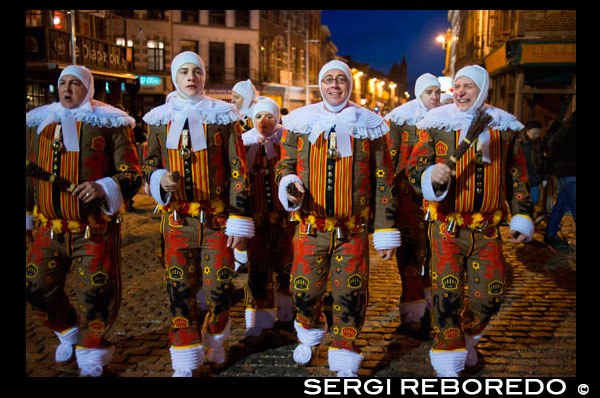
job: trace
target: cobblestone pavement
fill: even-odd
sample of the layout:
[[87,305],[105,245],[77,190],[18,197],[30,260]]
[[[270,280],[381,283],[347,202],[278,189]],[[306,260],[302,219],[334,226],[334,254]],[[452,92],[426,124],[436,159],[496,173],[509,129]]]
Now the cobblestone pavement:
[[[504,243],[504,253],[507,264],[507,295],[500,312],[494,316],[478,346],[480,352],[478,365],[462,373],[470,377],[574,377],[576,373],[576,239],[575,226],[571,217],[564,217],[561,233],[574,249],[567,251],[557,251],[541,243],[545,226],[544,222],[538,225],[533,242],[522,244]],[[153,200],[146,195],[136,195],[134,212],[127,212],[123,217],[122,244],[122,305],[116,322],[105,337],[117,347],[106,375],[116,377],[168,377],[172,375],[167,334],[169,319],[168,300],[164,285],[163,270],[157,258],[159,214],[153,214]],[[430,365],[428,353],[431,342],[397,333],[400,322],[398,307],[401,284],[395,261],[382,262],[371,247],[371,260],[369,305],[363,331],[357,336],[357,344],[366,356],[358,375],[373,377],[433,377],[434,373]],[[251,342],[243,337],[245,327],[242,286],[248,274],[241,273],[234,277],[235,293],[228,361],[220,370],[214,370],[205,364],[198,372],[198,376],[283,376],[322,377],[335,376],[328,370],[327,351],[330,335],[319,348],[315,359],[307,366],[297,366],[291,356],[296,344],[295,333],[290,325],[276,324],[275,328],[266,332],[261,342]],[[26,304],[26,376],[78,376],[76,363],[60,367],[54,363],[54,354],[58,341],[52,332],[42,327]],[[73,299],[71,274],[67,281],[67,291]],[[505,239],[509,231],[504,226],[502,232]]]

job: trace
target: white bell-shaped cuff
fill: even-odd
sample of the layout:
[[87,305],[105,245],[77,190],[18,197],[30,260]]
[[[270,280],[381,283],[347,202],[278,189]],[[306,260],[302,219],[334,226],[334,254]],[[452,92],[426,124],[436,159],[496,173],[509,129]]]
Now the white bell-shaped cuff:
[[200,344],[182,347],[172,346],[170,347],[170,351],[173,370],[175,371],[173,377],[191,376],[191,372],[201,366],[204,362],[204,346]]
[[269,329],[273,328],[275,320],[275,309],[255,309],[247,308],[245,311],[246,331],[245,336],[252,336],[257,337],[261,334],[263,329]]
[[55,354],[55,361],[58,363],[68,362],[73,355],[75,349],[74,347],[77,343],[79,339],[80,331],[78,327],[74,327],[61,332],[54,332],[59,339],[60,343],[57,348]]
[[235,265],[234,272],[236,272],[241,268],[247,266],[248,260],[248,252],[245,250],[240,250],[239,251],[237,247],[235,248],[234,249],[234,255]]
[[278,192],[278,197],[281,203],[286,211],[294,211],[298,210],[303,206],[301,201],[295,208],[292,203],[288,201],[287,194],[287,186],[293,183],[297,182],[303,184],[302,180],[295,174],[289,174],[281,178],[279,185]]
[[26,214],[26,230],[29,231],[33,230],[34,226],[34,219],[32,215],[30,214]]
[[162,206],[166,206],[170,201],[172,196],[170,192],[166,193],[166,197],[164,200],[161,194],[161,187],[160,182],[162,177],[169,172],[165,169],[158,169],[151,173],[149,186],[150,190],[150,193],[153,198],[158,204]]
[[399,230],[375,230],[373,234],[373,243],[375,250],[383,250],[392,249],[401,246],[401,234]]
[[315,346],[321,343],[323,340],[327,331],[327,327],[326,325],[322,328],[318,328],[306,329],[296,321],[294,321],[294,325],[300,344],[295,349],[293,355],[294,361],[300,364],[305,364],[309,362],[312,356],[312,351],[311,347]]
[[208,317],[212,314],[207,314],[202,330],[202,334],[203,344],[207,347],[206,358],[207,361],[219,364],[225,362],[225,350],[224,345],[230,334],[231,321],[231,317],[229,317],[226,327],[221,333],[217,334],[210,333],[208,330]]
[[433,168],[437,165],[430,165],[425,171],[422,175],[421,180],[421,188],[424,198],[429,201],[442,201],[446,196],[448,192],[450,187],[450,183],[447,183],[446,186],[445,191],[439,196],[436,195],[431,181],[431,175]]
[[328,351],[328,360],[330,371],[336,371],[338,377],[358,377],[358,372],[364,356],[361,354],[349,350],[330,347]]
[[105,195],[106,204],[106,208],[102,207],[103,212],[108,215],[112,215],[119,211],[123,205],[123,200],[121,192],[119,187],[117,183],[110,177],[106,177],[95,181],[97,183],[103,188]]
[[438,377],[458,377],[460,373],[464,368],[467,356],[467,350],[445,351],[435,351],[430,350],[429,353],[432,366],[436,372]]
[[81,375],[96,377],[102,376],[103,367],[109,364],[115,349],[115,346],[105,348],[85,348],[77,347],[75,351],[77,362]]
[[254,236],[254,220],[250,218],[246,217],[230,215],[227,221],[225,230],[225,234],[228,236],[251,238]]
[[515,215],[511,218],[510,225],[510,230],[518,231],[527,237],[526,242],[531,241],[534,233],[535,227],[533,222],[528,216],[522,215]]

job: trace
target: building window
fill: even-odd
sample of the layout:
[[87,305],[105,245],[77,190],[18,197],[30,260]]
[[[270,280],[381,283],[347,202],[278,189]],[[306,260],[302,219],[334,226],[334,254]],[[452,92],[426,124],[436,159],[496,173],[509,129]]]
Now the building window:
[[208,83],[214,83],[221,84],[225,83],[225,43],[221,42],[209,42],[209,78]]
[[61,11],[56,10],[51,14],[52,16],[52,26],[57,29],[63,30],[67,31],[69,24],[66,13]]
[[27,10],[26,15],[26,26],[29,27],[37,27],[42,26],[42,11],[40,10]]
[[197,10],[181,10],[181,22],[190,23],[198,23],[199,21],[199,11]]
[[148,55],[148,71],[164,71],[164,43],[152,40],[147,41]]
[[147,19],[154,19],[165,20],[165,10],[147,10]]
[[224,10],[209,10],[209,25],[223,25],[223,27],[226,23],[226,11]]
[[133,18],[134,16],[134,11],[132,10],[114,10],[115,14],[126,18]]
[[181,48],[181,52],[187,51],[191,51],[195,53],[198,53],[198,41],[190,40],[181,40],[180,43]]
[[235,26],[238,27],[250,27],[250,11],[248,10],[236,10],[235,13]]
[[56,90],[54,85],[50,84],[35,83],[31,83],[26,85],[26,109],[29,110],[39,106],[51,103],[57,100],[57,95]]
[[250,78],[250,45],[246,44],[235,44],[235,60],[234,58],[235,66],[235,78],[237,81],[244,80]]

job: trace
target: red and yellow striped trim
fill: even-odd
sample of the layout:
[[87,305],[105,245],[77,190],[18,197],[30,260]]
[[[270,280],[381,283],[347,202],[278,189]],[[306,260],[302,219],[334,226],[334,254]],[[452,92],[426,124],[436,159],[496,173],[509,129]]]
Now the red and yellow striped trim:
[[[54,151],[52,147],[53,135],[56,124],[55,122],[46,127],[41,133],[39,142],[37,164],[46,171],[52,172]],[[59,175],[64,178],[76,184],[79,184],[79,166],[80,152],[71,152],[65,151],[60,154],[60,165]],[[80,219],[79,198],[67,192],[60,192],[60,203],[57,204],[61,211],[64,219],[69,220],[76,220]],[[52,200],[52,184],[49,182],[38,180],[39,194],[39,203],[41,212],[49,218],[58,218],[54,210],[54,204]],[[77,122],[77,126],[78,142],[81,132],[81,122]]]
[[[208,164],[208,151],[205,149],[197,151],[192,151],[189,159],[191,163],[191,176],[193,184],[194,201],[202,201],[210,199],[210,190]],[[167,149],[169,158],[169,168],[171,172],[178,171],[183,179],[184,173],[184,161],[179,154],[179,149]],[[174,199],[180,201],[186,201],[185,190],[185,185],[182,180],[179,190],[175,192]],[[204,124],[204,134],[207,135],[206,124]],[[167,136],[171,126],[170,122],[167,128]],[[181,148],[181,137],[178,147]]]
[[[311,213],[319,217],[326,217],[327,169],[327,141],[324,137],[324,135],[320,135],[315,144],[311,146],[311,151],[309,160],[311,173],[309,181],[309,189],[313,196],[314,203],[311,203]],[[336,218],[346,218],[351,215],[352,203],[352,157],[336,158],[335,177],[335,193],[334,214]],[[353,137],[351,137],[351,145],[353,145]]]
[[[499,131],[489,129],[490,133],[490,164],[484,163],[484,184],[483,200],[480,209],[474,209],[474,201],[476,190],[476,186],[475,169],[476,165],[475,160],[476,155],[475,146],[471,146],[459,160],[456,166],[456,185],[455,208],[458,213],[478,211],[485,213],[491,212],[499,208],[500,192],[501,168],[501,140]],[[460,134],[460,129],[456,135],[456,146],[458,146],[458,141]]]

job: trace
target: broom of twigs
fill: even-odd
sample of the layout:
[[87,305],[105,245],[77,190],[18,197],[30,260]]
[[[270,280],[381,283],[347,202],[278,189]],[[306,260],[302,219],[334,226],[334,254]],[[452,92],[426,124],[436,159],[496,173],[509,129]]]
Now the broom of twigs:
[[[447,166],[451,168],[451,170],[455,170],[458,161],[464,154],[472,144],[486,128],[493,119],[492,116],[485,112],[483,108],[479,108],[476,112],[475,116],[470,125],[466,135],[457,147],[453,155],[450,157],[448,162],[446,162]],[[434,188],[438,189],[437,184],[433,184]]]

